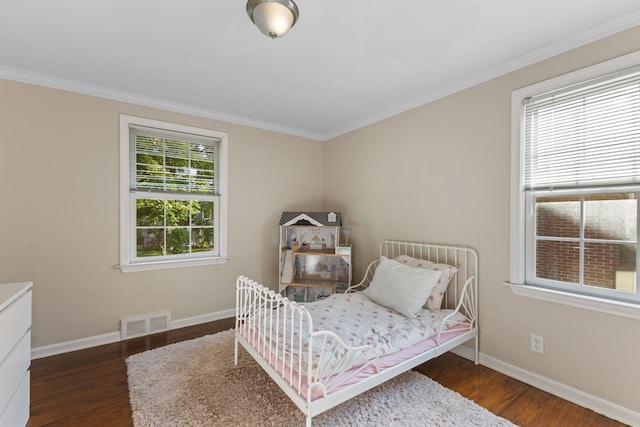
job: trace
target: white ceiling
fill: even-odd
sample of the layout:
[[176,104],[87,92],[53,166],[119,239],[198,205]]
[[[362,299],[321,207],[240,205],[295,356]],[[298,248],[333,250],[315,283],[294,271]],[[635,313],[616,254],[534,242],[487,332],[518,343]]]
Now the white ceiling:
[[640,25],[640,0],[633,0],[314,0],[296,0],[301,13],[297,24],[281,39],[272,40],[261,34],[246,15],[244,0],[2,0],[0,4],[0,77],[203,116],[320,140],[331,138],[605,36]]

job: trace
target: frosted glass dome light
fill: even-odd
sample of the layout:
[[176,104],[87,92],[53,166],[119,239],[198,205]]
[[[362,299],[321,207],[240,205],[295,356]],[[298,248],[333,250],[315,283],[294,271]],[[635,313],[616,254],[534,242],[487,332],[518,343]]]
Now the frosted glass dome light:
[[281,37],[287,33],[292,26],[296,23],[299,13],[297,6],[292,0],[248,0],[246,7],[248,15],[261,32],[267,36],[273,39]]

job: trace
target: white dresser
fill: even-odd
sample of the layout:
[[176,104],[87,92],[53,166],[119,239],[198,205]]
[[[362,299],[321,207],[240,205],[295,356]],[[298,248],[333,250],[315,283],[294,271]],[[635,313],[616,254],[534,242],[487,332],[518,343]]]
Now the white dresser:
[[25,426],[29,420],[30,402],[30,378],[29,371],[31,356],[31,339],[32,299],[31,294],[32,282],[0,284],[0,427],[14,427]]

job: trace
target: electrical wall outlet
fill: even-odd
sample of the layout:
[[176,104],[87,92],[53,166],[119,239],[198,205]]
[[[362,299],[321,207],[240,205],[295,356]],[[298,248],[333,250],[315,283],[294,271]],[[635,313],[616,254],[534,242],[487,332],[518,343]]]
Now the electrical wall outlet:
[[531,334],[530,339],[531,352],[532,351],[540,354],[544,354],[544,344],[543,337],[537,335]]

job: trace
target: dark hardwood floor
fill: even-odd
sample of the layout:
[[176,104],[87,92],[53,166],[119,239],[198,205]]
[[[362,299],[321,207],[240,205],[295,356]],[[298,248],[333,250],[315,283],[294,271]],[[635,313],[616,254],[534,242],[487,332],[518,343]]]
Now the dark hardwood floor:
[[[31,417],[28,426],[77,426],[88,427],[92,426],[109,427],[132,426],[131,412],[129,404],[125,359],[130,355],[153,348],[226,330],[234,326],[233,318],[218,321],[79,351],[33,360],[31,367]],[[470,361],[449,353],[426,363],[415,369],[451,389],[474,401],[493,412],[521,426],[624,426],[619,423],[503,375],[486,367],[476,366]]]

